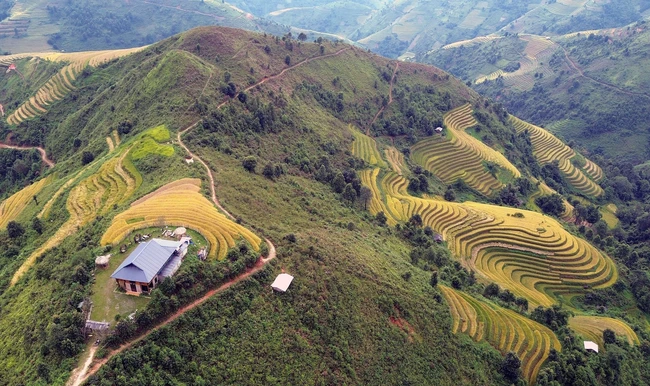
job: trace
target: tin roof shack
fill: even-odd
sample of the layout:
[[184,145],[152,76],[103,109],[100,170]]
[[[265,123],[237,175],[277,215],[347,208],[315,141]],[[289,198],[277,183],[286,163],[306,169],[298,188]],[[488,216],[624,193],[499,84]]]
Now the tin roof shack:
[[163,278],[172,276],[176,272],[180,265],[183,258],[186,254],[188,249],[190,238],[185,237],[178,241],[174,240],[153,239],[147,242],[140,244],[120,265],[110,277],[116,280],[119,286],[129,294],[137,295],[150,292]]

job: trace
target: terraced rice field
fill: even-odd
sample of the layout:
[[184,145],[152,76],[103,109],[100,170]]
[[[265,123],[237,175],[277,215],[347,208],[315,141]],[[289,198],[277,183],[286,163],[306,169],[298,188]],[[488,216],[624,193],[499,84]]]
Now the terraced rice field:
[[571,161],[576,155],[575,151],[566,145],[556,137],[549,132],[539,127],[512,116],[510,118],[517,133],[528,131],[533,147],[533,152],[539,163],[543,165],[557,161],[560,170],[563,174],[569,184],[578,191],[588,196],[597,197],[603,194],[602,188],[591,178],[592,174],[598,178],[603,178],[602,170],[591,161],[586,159],[585,172],[575,166]]
[[466,333],[477,342],[485,340],[503,354],[510,351],[515,352],[522,362],[521,370],[524,377],[530,385],[534,384],[539,370],[549,355],[551,348],[561,352],[561,345],[555,334],[548,328],[521,315],[511,310],[503,308],[487,302],[480,301],[465,293],[445,286],[439,286],[449,306],[453,320],[452,332],[457,333]]
[[[69,219],[63,224],[51,238],[32,253],[14,275],[11,281],[13,286],[41,255],[60,244],[62,240],[74,233],[81,227],[95,219],[98,215],[105,214],[113,209],[113,205],[118,205],[129,199],[138,187],[142,180],[136,169],[131,166],[127,159],[128,149],[117,154],[102,164],[98,171],[83,180],[71,190],[66,203],[66,208],[70,215]],[[49,208],[54,201],[50,200],[39,216],[47,215]],[[70,186],[77,178],[72,178],[63,187]],[[62,187],[54,196],[60,195],[64,188]],[[85,172],[88,168],[81,171]]]
[[70,92],[75,89],[73,83],[86,66],[97,66],[107,61],[141,50],[143,48],[134,48],[132,49],[80,52],[76,53],[59,53],[55,52],[47,53],[20,54],[7,56],[2,58],[2,63],[10,63],[16,60],[28,57],[35,57],[46,60],[65,62],[69,63],[53,76],[32,96],[7,117],[7,123],[13,125],[19,125],[22,121],[39,116],[47,112],[47,107],[52,104],[62,99]]
[[5,229],[10,221],[16,220],[28,205],[33,202],[33,198],[38,195],[39,192],[52,181],[52,177],[50,176],[33,183],[3,201],[0,205],[0,229]]
[[462,179],[472,188],[488,196],[503,188],[503,184],[494,176],[488,172],[483,162],[491,162],[510,172],[516,177],[522,176],[517,168],[506,159],[504,155],[486,145],[466,132],[465,130],[477,124],[470,104],[466,104],[447,113],[444,117],[444,122],[452,139],[448,140],[436,135],[423,140],[414,145],[411,150],[411,157],[413,161],[429,170],[444,182],[450,184]]
[[211,202],[200,193],[200,179],[183,179],[167,185],[133,203],[129,209],[116,216],[101,240],[101,245],[117,244],[129,234],[135,230],[148,227],[169,225],[176,226],[182,226],[196,230],[203,235],[210,244],[209,256],[223,259],[226,255],[228,249],[234,247],[237,239],[242,238],[249,242],[255,250],[259,250],[260,238],[242,226],[232,221],[217,210]]
[[496,35],[488,35],[486,36],[481,36],[471,39],[459,41],[443,46],[442,49],[447,49],[458,48],[462,46],[468,47],[473,45],[491,41],[502,38],[502,36]]
[[403,175],[404,162],[405,163],[403,154],[394,147],[388,147],[385,151],[386,158],[392,169],[396,174]]
[[579,315],[570,318],[568,323],[569,327],[586,339],[596,342],[600,347],[604,347],[603,334],[604,330],[609,329],[615,332],[617,337],[624,337],[630,345],[640,344],[639,338],[633,330],[624,322],[620,320],[608,317],[592,316]]
[[386,164],[382,158],[377,146],[376,141],[372,138],[359,132],[350,126],[350,130],[354,136],[354,140],[352,144],[352,154],[357,157],[364,160],[367,164],[371,166],[386,167]]
[[476,272],[479,277],[487,281],[498,283],[518,296],[527,298],[533,307],[537,305],[550,306],[560,297],[567,299],[593,288],[604,288],[613,285],[619,276],[613,261],[586,241],[569,233],[556,220],[536,212],[492,205],[469,202],[461,203],[449,202],[410,196],[407,191],[408,180],[392,172],[380,173],[379,169],[361,171],[361,182],[372,190],[373,195],[368,209],[374,215],[383,210],[390,225],[405,221],[415,214],[420,214],[425,226],[429,226],[442,235],[454,255],[466,267]]

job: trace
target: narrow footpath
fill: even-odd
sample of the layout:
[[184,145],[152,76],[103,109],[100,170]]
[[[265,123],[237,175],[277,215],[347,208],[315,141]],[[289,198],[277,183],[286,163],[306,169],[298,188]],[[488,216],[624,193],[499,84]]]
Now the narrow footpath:
[[[98,372],[100,368],[112,358],[145,338],[155,331],[170,324],[184,314],[203,304],[212,297],[222,292],[262,270],[267,263],[276,257],[276,248],[270,240],[264,238],[268,248],[268,256],[260,258],[254,267],[249,269],[239,276],[208,292],[200,298],[181,308],[147,332],[111,351],[101,360],[93,361],[96,348],[91,347],[89,355],[81,369],[77,368],[72,373],[66,385],[71,386],[79,386],[91,376]],[[197,160],[206,169],[210,182],[211,200],[225,215],[234,220],[235,219],[220,203],[216,195],[214,175],[206,162],[189,150],[182,140],[182,136],[197,126],[202,120],[198,120],[184,129],[178,132],[177,136],[178,144],[187,152],[189,156]],[[352,48],[346,47],[336,52],[306,59],[284,69],[277,74],[263,79],[243,91],[248,91],[269,81],[280,77],[288,71],[313,61],[336,56]],[[221,108],[233,99],[228,99],[219,104],[217,108]],[[203,91],[212,77],[211,75],[203,89]]]
[[25,151],[34,149],[38,150],[41,156],[42,161],[49,167],[51,168],[55,166],[55,164],[52,160],[48,158],[47,154],[44,148],[40,147],[21,146],[11,145],[4,143],[0,142],[0,148],[8,149],[21,150]]
[[567,50],[563,46],[558,44],[562,49],[565,55],[566,60],[571,67],[576,71],[577,71],[580,76],[592,81],[598,84],[609,88],[624,94],[632,96],[638,96],[643,97],[650,98],[649,94],[642,93],[624,90],[612,84],[604,82],[584,74],[583,70],[571,59]]
[[368,126],[366,130],[366,135],[370,136],[370,129],[375,122],[381,114],[385,109],[387,107],[393,102],[393,97],[392,97],[394,82],[399,66],[399,62],[396,62],[396,64],[390,81],[389,90],[389,96],[388,103],[380,108]]

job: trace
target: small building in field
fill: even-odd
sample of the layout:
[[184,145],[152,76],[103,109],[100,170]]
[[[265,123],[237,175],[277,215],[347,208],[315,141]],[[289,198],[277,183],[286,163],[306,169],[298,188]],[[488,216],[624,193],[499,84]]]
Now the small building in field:
[[281,273],[281,274],[277,276],[273,283],[272,282],[271,286],[275,291],[282,292],[286,292],[291,283],[294,278],[294,277],[290,275],[285,273]]
[[442,133],[443,129],[442,127],[436,127],[435,130],[435,132],[440,133]]
[[598,353],[599,349],[597,344],[595,342],[591,341],[584,341],[584,349],[588,351],[590,350],[595,352]]
[[116,280],[117,284],[129,294],[134,294],[149,293],[161,281],[166,277],[172,276],[178,269],[184,256],[186,255],[189,244],[190,238],[185,237],[180,240],[171,240],[155,239],[139,244],[135,250],[124,260],[111,276]]

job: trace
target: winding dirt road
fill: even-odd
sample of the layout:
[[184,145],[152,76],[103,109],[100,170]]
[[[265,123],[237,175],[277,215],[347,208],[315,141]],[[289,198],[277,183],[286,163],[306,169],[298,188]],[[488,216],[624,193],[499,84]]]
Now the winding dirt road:
[[0,143],[0,148],[10,149],[21,150],[25,151],[34,149],[38,150],[41,156],[42,161],[49,167],[51,168],[55,166],[55,164],[52,160],[48,158],[47,154],[44,148],[40,147],[21,146],[11,145],[3,143]]
[[389,90],[389,98],[388,102],[386,106],[382,106],[376,114],[373,119],[368,126],[366,130],[366,135],[370,136],[370,129],[372,125],[373,125],[380,115],[385,109],[387,107],[393,102],[393,98],[392,95],[395,77],[399,67],[399,62],[396,62],[396,64],[390,81]]
[[609,88],[624,94],[632,96],[638,96],[643,97],[650,98],[650,95],[643,93],[628,91],[620,88],[612,84],[604,82],[584,74],[583,70],[571,59],[567,50],[563,46],[558,44],[562,49],[565,55],[566,60],[571,67],[576,71],[577,71],[580,76],[592,81],[598,84]]
[[[265,265],[276,257],[276,248],[269,239],[264,238],[268,248],[268,255],[259,259],[255,266],[249,269],[239,276],[208,292],[200,298],[178,310],[163,321],[145,333],[134,339],[109,352],[106,357],[92,363],[94,357],[95,349],[91,348],[89,356],[81,369],[75,369],[67,383],[68,386],[78,386],[98,371],[106,363],[112,358],[145,338],[155,331],[173,322],[181,316],[202,304],[212,297],[240,282],[263,269]],[[190,150],[182,141],[182,136],[197,126],[202,120],[198,120],[184,129],[178,132],[177,136],[178,144],[187,152],[189,156],[195,159],[206,169],[210,182],[211,200],[225,215],[234,220],[234,216],[221,205],[216,195],[214,176],[207,163]],[[284,69],[277,74],[263,79],[243,91],[248,91],[269,81],[280,77],[290,70],[313,61],[339,55],[352,47],[346,47],[336,52],[306,59]],[[227,99],[216,107],[221,108],[233,99]],[[212,77],[211,75],[203,89],[204,90]],[[392,80],[391,82],[391,94],[392,92]]]

